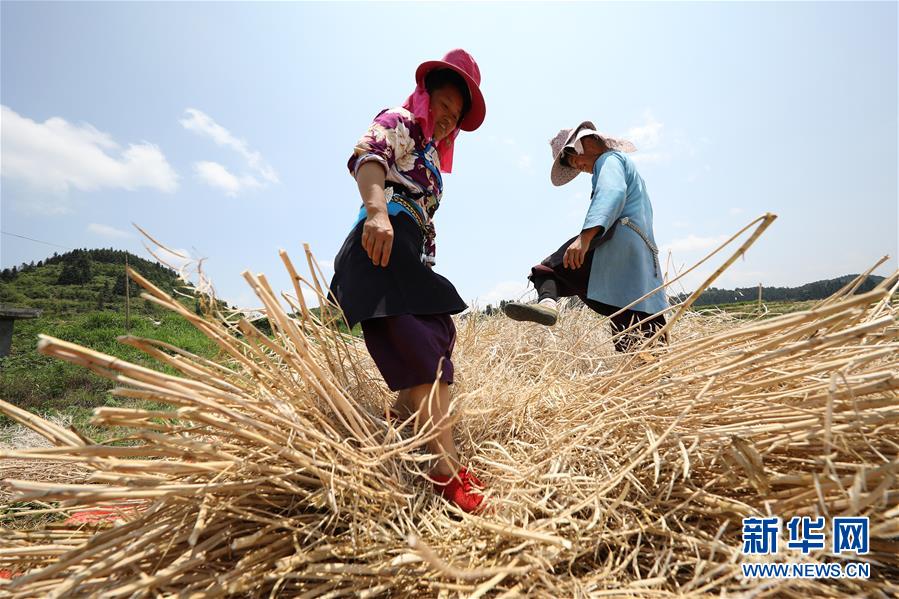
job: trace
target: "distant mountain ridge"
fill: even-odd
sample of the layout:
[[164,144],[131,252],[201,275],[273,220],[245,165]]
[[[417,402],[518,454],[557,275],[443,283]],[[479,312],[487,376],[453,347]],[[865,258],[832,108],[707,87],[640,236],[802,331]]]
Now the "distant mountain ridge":
[[[24,306],[43,309],[46,314],[70,314],[98,310],[119,310],[123,308],[126,291],[125,263],[127,255],[128,265],[157,286],[169,293],[176,289],[184,290],[190,287],[180,279],[176,271],[157,262],[150,261],[123,250],[109,249],[77,249],[61,254],[56,253],[44,260],[4,269],[0,274],[0,304],[12,306]],[[134,283],[129,281],[129,290],[133,303],[139,302],[140,288]]]
[[[771,302],[776,301],[805,301],[825,299],[841,289],[859,276],[855,273],[834,278],[812,282],[796,287],[762,287],[762,300]],[[758,299],[759,287],[755,286],[732,289],[720,289],[713,287],[702,293],[694,305],[705,305],[728,304],[738,302],[754,301]],[[855,293],[863,293],[869,291],[885,279],[884,277],[869,275]],[[681,301],[690,294],[680,294],[674,298]]]

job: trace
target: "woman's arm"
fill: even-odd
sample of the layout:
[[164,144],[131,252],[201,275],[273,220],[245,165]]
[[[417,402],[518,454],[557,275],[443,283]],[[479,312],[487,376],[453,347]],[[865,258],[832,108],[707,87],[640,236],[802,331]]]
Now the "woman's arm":
[[616,153],[607,153],[599,158],[594,165],[593,190],[590,205],[582,227],[585,230],[599,225],[609,230],[619,217],[625,206],[627,195],[627,188],[624,159]]
[[391,252],[394,233],[388,214],[384,188],[385,182],[385,171],[382,165],[375,161],[368,161],[360,166],[356,178],[359,191],[367,213],[367,217],[362,230],[362,245],[374,265],[384,267],[388,265]]
[[587,251],[590,249],[591,242],[597,235],[601,235],[604,230],[603,226],[595,226],[581,231],[580,235],[569,245],[563,257],[563,266],[566,268],[575,269],[579,268],[583,265]]
[[622,211],[626,200],[626,184],[623,160],[615,154],[607,154],[599,158],[594,165],[594,187],[590,205],[580,234],[568,248],[563,258],[563,265],[568,268],[580,268],[583,264],[587,252],[590,248],[590,243],[596,235],[610,229]]

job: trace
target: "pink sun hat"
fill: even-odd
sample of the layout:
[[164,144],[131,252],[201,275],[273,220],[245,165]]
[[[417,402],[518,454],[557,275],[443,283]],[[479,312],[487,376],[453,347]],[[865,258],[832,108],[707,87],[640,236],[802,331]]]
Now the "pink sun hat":
[[440,60],[426,61],[419,65],[416,71],[416,83],[423,88],[425,78],[433,69],[444,68],[452,70],[461,76],[467,85],[471,99],[471,108],[460,123],[459,128],[465,131],[474,131],[483,123],[486,112],[485,102],[480,89],[481,76],[479,68],[475,60],[469,53],[462,49],[455,49],[450,51]]

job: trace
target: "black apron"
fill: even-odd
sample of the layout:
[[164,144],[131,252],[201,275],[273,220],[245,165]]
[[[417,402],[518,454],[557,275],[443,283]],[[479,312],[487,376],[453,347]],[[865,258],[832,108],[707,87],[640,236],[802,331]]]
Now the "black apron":
[[466,305],[451,282],[424,264],[421,259],[423,236],[420,228],[410,215],[401,212],[389,217],[394,230],[394,238],[389,262],[386,267],[375,266],[362,246],[361,237],[365,220],[360,221],[349,234],[335,259],[334,266],[335,272],[330,285],[332,300],[340,306],[350,327],[364,320],[406,314],[418,315],[455,314],[466,309]]

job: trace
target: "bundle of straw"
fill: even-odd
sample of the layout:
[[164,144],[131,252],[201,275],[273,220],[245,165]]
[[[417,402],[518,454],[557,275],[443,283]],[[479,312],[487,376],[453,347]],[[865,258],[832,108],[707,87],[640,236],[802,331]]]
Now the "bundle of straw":
[[[434,429],[426,423],[399,429],[382,418],[389,396],[358,339],[338,332],[307,248],[312,281],[301,278],[285,253],[281,256],[296,288],[278,299],[263,275],[243,275],[263,304],[274,334],[267,337],[245,319],[200,317],[135,273],[146,299],[181,314],[218,345],[224,358],[213,362],[150,339],[121,338],[181,373],[175,377],[50,337],[41,337],[40,352],[83,366],[120,383],[114,395],[169,404],[174,411],[98,407],[93,424],[137,432],[123,435],[131,443],[98,443],[2,402],[2,411],[50,439],[54,447],[3,452],[10,459],[67,461],[91,472],[87,484],[6,480],[17,501],[52,502],[45,510],[121,509],[121,517],[113,526],[75,532],[53,529],[4,536],[0,565],[20,574],[0,588],[9,597],[269,596],[609,596],[674,596],[748,592],[752,596],[887,596],[899,593],[899,400],[897,273],[866,294],[852,294],[860,281],[804,312],[751,322],[681,310],[671,320],[672,344],[614,356],[603,321],[590,312],[569,309],[555,329],[475,315],[460,319],[453,415],[461,453],[487,485],[490,509],[478,516],[461,513],[429,491],[425,446]],[[743,580],[741,573],[741,518],[763,515],[869,516],[872,551],[864,556],[781,554],[776,559],[812,561],[864,560],[872,565],[870,580]],[[314,287],[324,304],[320,316],[307,309],[300,284]]]

